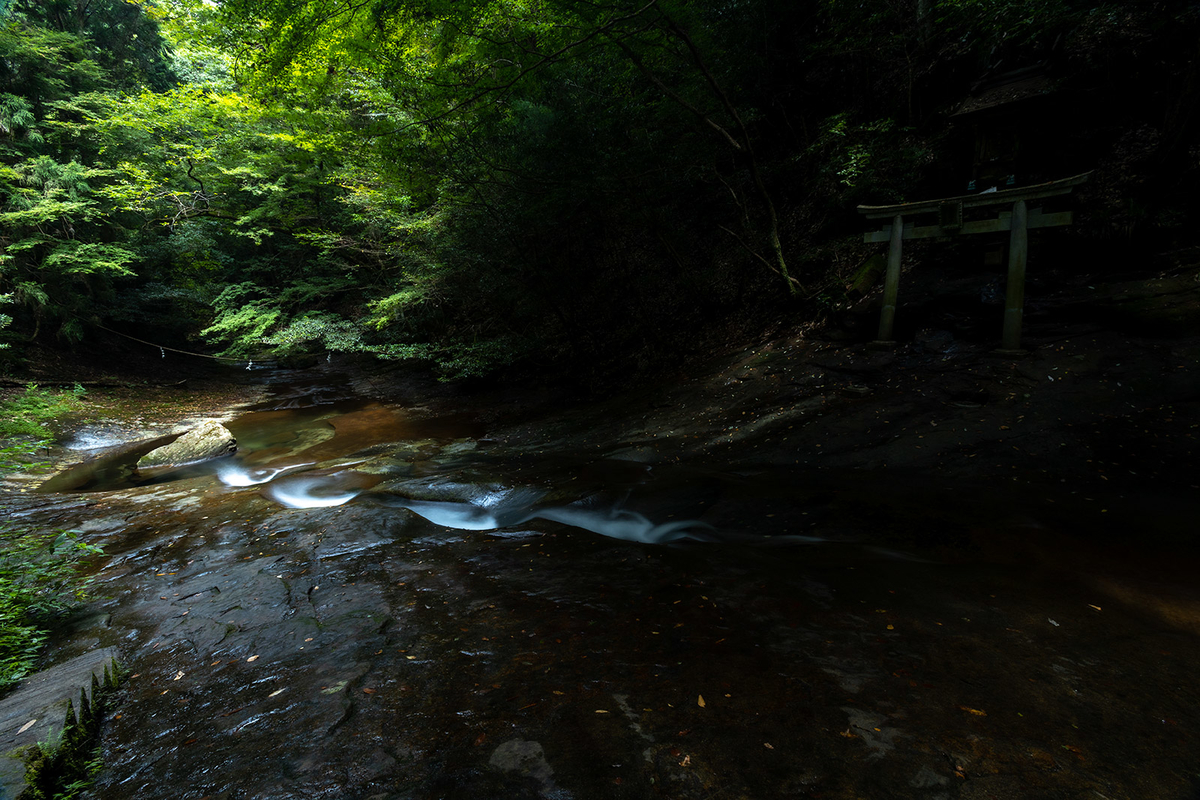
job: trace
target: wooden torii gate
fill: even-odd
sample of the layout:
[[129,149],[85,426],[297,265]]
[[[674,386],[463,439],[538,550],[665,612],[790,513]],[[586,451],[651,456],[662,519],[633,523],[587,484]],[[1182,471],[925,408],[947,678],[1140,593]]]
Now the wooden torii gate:
[[[858,212],[870,220],[886,220],[880,229],[864,234],[864,242],[889,242],[883,305],[877,339],[882,342],[891,342],[897,300],[903,239],[944,238],[965,234],[1010,232],[1008,271],[1001,353],[1019,354],[1024,300],[1024,288],[1028,249],[1028,229],[1069,225],[1073,222],[1073,211],[1046,212],[1040,207],[1028,209],[1028,202],[1067,195],[1088,179],[1091,172],[1072,177],[1031,186],[925,201],[886,206],[858,206]],[[919,226],[914,218],[936,214],[936,221]],[[964,219],[964,214],[980,218]]]

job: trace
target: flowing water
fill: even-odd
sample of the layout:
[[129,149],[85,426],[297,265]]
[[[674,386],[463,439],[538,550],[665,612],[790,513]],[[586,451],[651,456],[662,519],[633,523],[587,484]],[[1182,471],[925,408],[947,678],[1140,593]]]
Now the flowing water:
[[545,452],[501,445],[472,419],[426,419],[350,396],[329,384],[277,384],[269,400],[228,423],[240,442],[237,457],[192,467],[139,473],[132,465],[154,442],[121,445],[48,481],[41,491],[6,498],[17,521],[77,528],[106,550],[95,575],[95,601],[51,655],[62,660],[99,645],[118,647],[130,675],[104,736],[105,769],[95,790],[101,798],[1027,798],[1191,798],[1200,777],[1200,699],[1196,681],[1200,604],[1190,584],[1195,553],[1147,546],[1193,526],[1195,505],[1114,505],[1068,494],[1015,495],[990,487],[939,486],[915,476],[740,469],[637,463],[593,453]]

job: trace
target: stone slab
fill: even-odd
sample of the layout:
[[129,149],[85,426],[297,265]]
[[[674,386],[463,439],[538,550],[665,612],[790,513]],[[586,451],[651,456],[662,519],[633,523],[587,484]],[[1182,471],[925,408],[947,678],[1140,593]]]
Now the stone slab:
[[116,648],[102,648],[81,655],[32,675],[25,679],[13,693],[0,702],[0,800],[13,800],[25,789],[24,764],[13,755],[14,751],[48,738],[62,729],[68,700],[77,701],[81,688],[90,692],[92,674],[102,679],[105,666],[110,665],[117,657]]

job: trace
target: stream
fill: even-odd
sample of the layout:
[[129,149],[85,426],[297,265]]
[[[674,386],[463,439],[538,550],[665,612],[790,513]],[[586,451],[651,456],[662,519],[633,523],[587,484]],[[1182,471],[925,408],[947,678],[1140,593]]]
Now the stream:
[[117,647],[129,676],[103,734],[105,766],[94,791],[101,798],[519,799],[524,798],[1192,798],[1200,787],[1200,647],[1194,552],[1144,546],[1160,532],[1194,526],[1195,506],[1115,507],[1050,486],[1027,490],[934,484],[921,476],[629,461],[613,454],[507,445],[470,417],[434,418],[354,397],[345,384],[280,373],[265,400],[226,423],[240,443],[237,456],[192,467],[134,473],[130,465],[142,447],[82,430],[74,444],[93,459],[51,478],[36,492],[8,492],[4,502],[15,522],[78,529],[101,548],[91,602],[49,654],[56,662],[100,646]]

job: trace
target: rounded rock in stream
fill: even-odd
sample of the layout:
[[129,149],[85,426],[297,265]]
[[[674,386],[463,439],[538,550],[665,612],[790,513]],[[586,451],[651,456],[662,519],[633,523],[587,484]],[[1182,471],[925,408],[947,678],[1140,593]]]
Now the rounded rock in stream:
[[188,431],[171,443],[153,450],[140,458],[136,464],[140,468],[189,464],[213,459],[228,455],[237,450],[237,441],[229,430],[223,425],[214,421],[208,421]]

